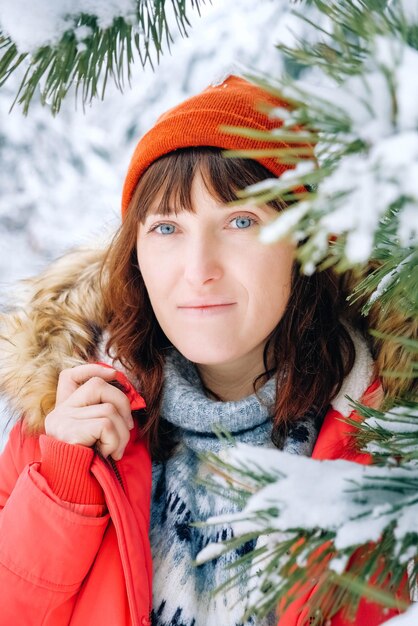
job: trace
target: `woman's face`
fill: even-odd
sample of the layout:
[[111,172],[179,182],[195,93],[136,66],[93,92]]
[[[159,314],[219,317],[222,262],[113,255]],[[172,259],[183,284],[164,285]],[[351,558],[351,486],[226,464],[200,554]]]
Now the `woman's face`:
[[221,203],[208,192],[200,175],[196,175],[192,188],[192,201],[195,212],[183,211],[166,216],[150,211],[144,223],[138,227],[137,252],[139,267],[156,317],[164,333],[174,346],[188,359],[198,364],[214,365],[238,362],[251,354],[260,355],[269,336],[283,315],[290,293],[292,268],[295,245],[283,242],[267,245],[260,242],[258,236],[259,227],[266,224],[278,215],[272,207],[251,205],[232,207]]

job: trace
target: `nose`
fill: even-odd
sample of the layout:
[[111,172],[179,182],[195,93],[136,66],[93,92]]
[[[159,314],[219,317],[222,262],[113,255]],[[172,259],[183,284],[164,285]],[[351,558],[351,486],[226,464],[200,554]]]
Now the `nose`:
[[207,283],[219,280],[223,274],[222,252],[216,242],[216,238],[205,235],[201,235],[193,238],[189,241],[184,252],[184,277],[189,284],[195,287],[199,287]]

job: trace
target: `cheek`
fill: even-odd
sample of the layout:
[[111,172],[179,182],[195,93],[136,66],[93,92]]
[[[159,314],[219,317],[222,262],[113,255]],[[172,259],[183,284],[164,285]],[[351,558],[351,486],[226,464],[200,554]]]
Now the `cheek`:
[[150,256],[146,254],[146,251],[142,245],[141,253],[137,250],[137,257],[139,269],[151,302],[153,309],[158,308],[163,297],[164,279],[167,276],[165,272],[161,272],[159,264],[150,261]]
[[159,262],[155,262],[155,254],[147,251],[146,246],[142,246],[141,253],[137,252],[137,257],[139,269],[149,298],[150,303],[156,318],[163,331],[167,336],[171,336],[171,329],[174,323],[171,307],[173,290],[178,281],[175,265],[172,263],[167,263],[160,258]]
[[265,250],[256,257],[253,257],[252,262],[247,264],[247,270],[251,279],[252,286],[249,286],[249,294],[253,293],[255,296],[253,303],[257,309],[262,309],[265,316],[277,315],[282,313],[285,309],[290,296],[294,258],[294,246],[289,244],[278,244],[273,248]]

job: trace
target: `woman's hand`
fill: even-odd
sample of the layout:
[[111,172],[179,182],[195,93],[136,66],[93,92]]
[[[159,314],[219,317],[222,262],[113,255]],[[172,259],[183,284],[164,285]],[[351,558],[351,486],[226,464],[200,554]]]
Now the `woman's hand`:
[[134,424],[128,399],[124,393],[109,383],[115,379],[115,370],[98,365],[86,364],[63,370],[60,374],[58,382],[55,408],[45,418],[45,430],[46,434],[64,442],[92,447],[96,444],[99,451],[106,457],[110,455],[116,460],[122,458],[126,446],[129,440],[129,433]]

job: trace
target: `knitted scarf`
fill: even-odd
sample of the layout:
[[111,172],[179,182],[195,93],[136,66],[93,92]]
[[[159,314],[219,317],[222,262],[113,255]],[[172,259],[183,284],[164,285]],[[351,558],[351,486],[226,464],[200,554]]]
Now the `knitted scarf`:
[[[213,431],[217,429],[227,430],[235,441],[271,447],[272,413],[276,391],[276,379],[270,379],[258,392],[238,401],[219,402],[208,399],[203,389],[195,366],[173,349],[166,359],[161,417],[173,426],[178,443],[172,456],[163,463],[154,463],[150,537],[154,569],[152,626],[275,626],[274,614],[257,624],[252,618],[243,624],[242,620],[249,583],[243,571],[239,583],[232,590],[214,595],[212,591],[232,576],[229,565],[255,547],[254,542],[248,542],[244,547],[220,556],[206,564],[196,567],[193,562],[200,550],[210,543],[232,538],[232,532],[229,525],[208,526],[201,528],[190,526],[192,522],[203,521],[210,516],[236,512],[238,506],[227,498],[227,494],[214,494],[195,480],[208,474],[204,462],[199,459],[198,453],[209,451],[219,452],[224,445]],[[283,440],[283,450],[297,454],[310,455],[317,437],[322,417],[311,412],[289,428]]]

